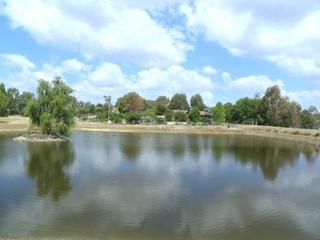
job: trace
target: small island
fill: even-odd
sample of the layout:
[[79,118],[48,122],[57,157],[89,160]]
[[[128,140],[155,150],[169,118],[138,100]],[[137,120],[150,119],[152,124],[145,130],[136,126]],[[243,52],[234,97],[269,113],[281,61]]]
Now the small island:
[[25,109],[25,115],[30,118],[30,128],[33,131],[13,139],[16,141],[35,142],[55,142],[66,141],[68,136],[71,134],[71,128],[74,124],[74,115],[73,98],[72,94],[73,90],[62,81],[60,77],[56,77],[51,83],[44,80],[40,80],[38,85],[36,98],[29,101]]

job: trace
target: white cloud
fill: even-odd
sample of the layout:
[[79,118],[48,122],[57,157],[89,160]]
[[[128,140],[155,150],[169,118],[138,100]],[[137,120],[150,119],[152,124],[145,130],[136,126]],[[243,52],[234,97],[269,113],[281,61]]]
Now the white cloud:
[[218,73],[218,70],[209,65],[204,67],[203,67],[202,71],[206,74],[210,75],[214,75]]
[[231,74],[227,72],[223,72],[222,74],[222,78],[224,82],[224,83],[228,83],[232,81],[232,79]]
[[262,93],[269,87],[275,85],[282,87],[284,86],[283,82],[281,80],[273,81],[268,77],[264,75],[260,75],[256,76],[254,75],[250,75],[252,76],[243,77],[233,80],[228,83],[226,87],[231,90],[240,91],[242,91],[248,94],[249,93]]
[[307,107],[312,105],[318,107],[316,108],[320,108],[319,102],[320,96],[320,90],[304,90],[302,91],[285,91],[284,94],[288,96],[290,99],[295,101],[299,103],[303,103],[304,107]]
[[[116,0],[98,1],[94,4],[90,1],[86,0],[80,1],[69,1],[55,0],[51,1],[27,0],[22,2],[18,0],[12,0],[10,1],[5,1],[4,13],[10,20],[13,28],[21,28],[28,33],[38,42],[42,44],[49,45],[63,49],[82,53],[86,57],[98,57],[119,62],[123,62],[139,64],[145,66],[153,66],[162,67],[183,62],[187,51],[192,48],[185,41],[183,33],[171,28],[163,26],[157,22],[138,4],[135,6],[130,6],[133,4],[120,4]],[[157,1],[153,1],[154,4],[148,4],[151,6],[166,6]]]
[[320,5],[319,1],[312,0],[302,1],[278,1],[274,0],[268,1],[242,0],[196,0],[193,5],[184,5],[180,7],[181,12],[186,16],[186,23],[189,30],[196,34],[203,34],[208,41],[216,42],[229,50],[232,54],[239,55],[247,55],[264,59],[274,62],[280,66],[300,74],[313,75],[320,76],[320,57],[319,55],[320,47],[319,43],[320,39],[319,23],[320,19]]
[[22,55],[16,54],[1,54],[0,56],[2,64],[5,65],[9,66],[18,67],[22,68],[24,70],[33,69],[35,68],[35,64],[32,62],[26,57]]
[[177,65],[172,65],[165,69],[152,68],[141,71],[134,75],[128,75],[123,73],[120,67],[114,64],[105,62],[98,66],[88,74],[89,78],[79,82],[74,85],[76,92],[80,96],[89,98],[95,101],[102,98],[104,94],[109,94],[116,98],[130,91],[135,91],[139,93],[144,97],[154,99],[158,96],[165,95],[170,97],[177,92],[181,92],[186,93],[190,97],[194,94],[199,93],[203,95],[206,102],[211,104],[213,96],[212,92],[214,88],[214,82],[210,79],[193,70],[189,70]]

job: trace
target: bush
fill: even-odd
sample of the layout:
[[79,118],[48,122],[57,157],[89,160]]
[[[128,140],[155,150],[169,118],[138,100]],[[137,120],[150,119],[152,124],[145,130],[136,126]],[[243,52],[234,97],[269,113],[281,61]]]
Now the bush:
[[135,112],[131,112],[125,115],[125,117],[127,122],[132,124],[136,124],[140,123],[141,119],[141,115],[139,113]]
[[201,116],[200,111],[199,109],[195,107],[196,108],[192,108],[188,113],[188,117],[190,121],[194,123],[199,122],[203,121],[202,120]]
[[99,121],[106,121],[107,120],[106,113],[102,112],[97,112],[96,114],[96,118],[95,119]]
[[117,123],[122,123],[123,115],[122,114],[114,113],[111,115],[111,121],[114,123],[119,124]]
[[148,116],[143,116],[141,119],[142,123],[147,124],[151,124],[155,121],[154,120],[152,117]]
[[165,120],[168,122],[173,121],[174,113],[171,109],[167,109],[165,112]]
[[156,124],[166,124],[166,118],[164,117],[158,116],[156,119]]
[[188,121],[188,117],[186,113],[181,111],[178,111],[174,113],[174,120],[177,122],[186,122]]

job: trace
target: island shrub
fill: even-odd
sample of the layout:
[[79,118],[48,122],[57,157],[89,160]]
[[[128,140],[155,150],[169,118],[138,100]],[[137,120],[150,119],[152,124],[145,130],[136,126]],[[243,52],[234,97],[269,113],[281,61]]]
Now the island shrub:
[[39,80],[39,85],[37,89],[37,95],[35,99],[30,100],[25,109],[25,113],[31,120],[32,124],[38,126],[43,134],[52,135],[62,136],[66,136],[70,135],[71,128],[74,124],[74,106],[73,102],[72,89],[64,83],[60,77],[56,77],[51,83],[47,81],[43,80]]

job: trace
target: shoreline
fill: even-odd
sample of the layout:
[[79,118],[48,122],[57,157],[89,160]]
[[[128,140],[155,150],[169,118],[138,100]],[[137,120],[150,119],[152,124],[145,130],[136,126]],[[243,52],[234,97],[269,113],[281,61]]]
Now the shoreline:
[[119,125],[113,124],[87,124],[80,123],[73,129],[76,131],[85,131],[108,132],[138,133],[158,133],[187,134],[195,134],[218,135],[238,135],[257,136],[287,140],[313,145],[320,150],[320,130],[315,130],[273,127],[257,126],[239,125],[233,125],[229,128],[226,126],[201,126],[179,125],[137,125],[123,124]]
[[[313,145],[320,150],[320,130],[305,129],[287,128],[263,126],[241,125],[230,124],[230,129],[228,125],[222,126],[195,126],[183,124],[173,125],[142,125],[120,124],[97,123],[93,122],[77,122],[73,130],[74,131],[89,131],[112,132],[137,133],[156,133],[191,134],[232,135],[244,135],[259,136],[293,141]],[[29,122],[28,118],[22,117],[10,117],[6,118],[0,118],[0,133],[21,132],[28,133]]]

